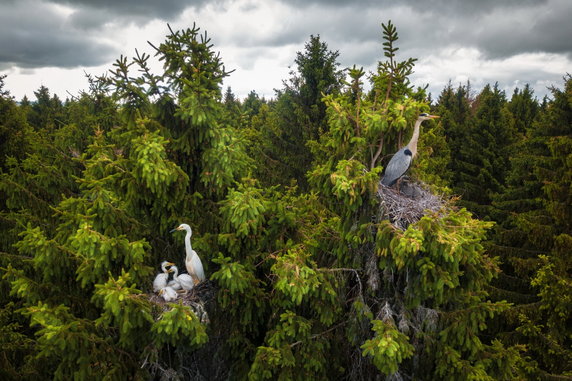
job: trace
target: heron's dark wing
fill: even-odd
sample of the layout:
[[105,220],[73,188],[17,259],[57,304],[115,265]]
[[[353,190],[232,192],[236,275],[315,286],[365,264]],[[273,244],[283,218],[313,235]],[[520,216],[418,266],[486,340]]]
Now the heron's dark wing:
[[392,158],[386,167],[384,176],[381,181],[383,185],[390,186],[394,184],[409,168],[412,161],[412,157],[411,152],[406,146],[397,152]]

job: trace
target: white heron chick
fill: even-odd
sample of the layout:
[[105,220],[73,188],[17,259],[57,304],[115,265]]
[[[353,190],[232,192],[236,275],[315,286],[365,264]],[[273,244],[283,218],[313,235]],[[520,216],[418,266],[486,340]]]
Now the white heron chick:
[[173,280],[181,286],[184,290],[189,291],[187,290],[192,290],[194,286],[194,281],[193,277],[188,274],[184,274],[178,275],[178,270],[177,266],[171,266],[171,267],[168,272],[173,272]]
[[190,226],[187,224],[181,224],[176,228],[170,231],[172,232],[177,231],[186,231],[185,242],[185,248],[186,252],[185,265],[188,272],[193,278],[195,285],[205,280],[206,279],[202,263],[200,258],[196,252],[192,249],[191,242],[192,231]]
[[153,290],[154,292],[158,292],[165,287],[167,287],[167,283],[169,274],[168,271],[167,266],[171,266],[175,264],[167,261],[162,261],[161,266],[162,272],[158,274],[155,278],[153,282]]
[[175,290],[180,290],[182,288],[179,282],[178,282],[173,279],[168,282],[167,286],[173,288]]
[[166,286],[159,291],[159,295],[163,297],[163,299],[167,302],[173,301],[177,299],[178,295],[176,291],[173,288]]

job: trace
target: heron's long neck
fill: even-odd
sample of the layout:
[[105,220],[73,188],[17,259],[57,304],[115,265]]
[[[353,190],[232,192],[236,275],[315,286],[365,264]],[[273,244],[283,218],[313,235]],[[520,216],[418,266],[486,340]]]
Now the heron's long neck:
[[417,120],[414,126],[414,129],[412,137],[407,146],[410,151],[412,152],[412,156],[415,156],[417,151],[417,146],[419,135],[420,130],[420,126],[422,122],[422,120]]
[[178,269],[179,268],[175,267],[173,269],[173,279],[175,279],[175,281],[178,277]]
[[187,257],[193,256],[192,255],[191,237],[191,233],[189,232],[188,231],[185,237],[185,247],[187,255]]

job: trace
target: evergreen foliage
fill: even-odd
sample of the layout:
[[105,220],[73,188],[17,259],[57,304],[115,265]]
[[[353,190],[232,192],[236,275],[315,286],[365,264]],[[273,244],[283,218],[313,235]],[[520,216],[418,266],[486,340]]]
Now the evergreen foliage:
[[[405,227],[397,227],[385,218],[378,182],[389,157],[408,141],[416,116],[432,108],[424,87],[415,89],[409,81],[416,59],[399,60],[397,28],[390,22],[382,25],[381,58],[373,74],[355,66],[341,72],[335,53],[317,36],[312,36],[295,58],[295,67],[273,100],[261,99],[254,90],[242,101],[221,85],[228,75],[207,34],[196,27],[170,32],[152,56],[135,52],[134,58],[120,57],[106,76],[88,78],[90,89],[63,103],[44,86],[35,92],[36,100],[13,101],[0,75],[0,274],[0,378],[5,379],[234,379],[461,380],[572,379],[571,229],[572,79],[566,76],[564,90],[553,88],[553,98],[540,105],[528,86],[507,98],[497,85],[487,86],[474,98],[469,84],[444,88],[433,110],[442,119],[425,124],[409,176],[437,192],[459,195]],[[167,232],[183,221],[193,227],[193,246],[201,257],[208,279],[202,286],[213,292],[208,299],[196,289],[190,292],[207,311],[203,316],[181,301],[157,304],[151,284],[162,260],[169,259],[183,268],[182,241]],[[151,70],[153,58],[164,65],[158,74]]]
[[5,76],[0,76],[0,164],[0,168],[5,169],[6,163],[10,157],[18,159],[22,159],[25,152],[29,150],[31,129],[27,122],[26,116],[20,107],[19,108],[7,91],[2,90],[4,85],[3,81]]
[[454,95],[450,87],[444,91],[440,99],[440,108],[454,115],[448,122],[451,133],[448,137],[452,148],[451,167],[454,174],[452,188],[455,193],[462,197],[461,204],[482,218],[491,218],[489,206],[493,197],[503,189],[507,170],[509,166],[509,148],[516,140],[516,131],[509,117],[505,107],[507,99],[496,83],[493,87],[487,85],[470,105],[468,97],[468,88],[459,87]]
[[326,43],[320,40],[320,36],[310,36],[310,40],[305,45],[305,51],[297,53],[295,61],[296,69],[290,72],[290,79],[284,82],[284,88],[276,91],[276,100],[270,112],[269,119],[269,125],[265,125],[266,142],[264,152],[284,174],[273,183],[288,185],[293,178],[299,184],[302,190],[307,190],[307,184],[305,174],[310,168],[313,158],[311,150],[308,146],[309,142],[317,141],[320,135],[328,129],[326,114],[326,105],[323,100],[324,96],[338,92],[341,86],[343,74],[338,68],[339,64],[337,60],[339,53],[330,51]]
[[436,114],[440,116],[440,124],[444,132],[446,139],[447,146],[450,151],[449,159],[442,168],[444,173],[442,177],[450,188],[455,184],[460,183],[460,177],[464,172],[461,154],[462,154],[462,143],[471,127],[471,105],[473,101],[470,94],[470,84],[464,85],[459,85],[455,90],[450,82],[443,90],[439,96],[435,109]]
[[[508,216],[498,228],[491,249],[503,259],[505,274],[497,286],[497,298],[507,298],[516,305],[506,315],[503,333],[498,335],[506,341],[527,343],[528,373],[542,379],[559,379],[571,376],[570,328],[570,262],[567,254],[570,242],[569,187],[570,168],[566,161],[570,155],[571,97],[572,81],[567,76],[564,90],[552,89],[554,98],[545,111],[537,114],[538,106],[530,102],[531,94],[525,90],[515,94],[518,110],[522,125],[526,126],[525,139],[519,143],[512,159],[512,170],[508,177],[510,186],[493,204]],[[537,116],[531,120],[525,118]]]

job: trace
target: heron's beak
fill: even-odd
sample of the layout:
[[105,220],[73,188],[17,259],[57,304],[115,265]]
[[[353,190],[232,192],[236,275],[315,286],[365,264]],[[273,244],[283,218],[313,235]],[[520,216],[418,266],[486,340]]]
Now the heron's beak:
[[172,233],[174,232],[177,231],[177,228],[173,229],[169,232]]
[[168,262],[167,265],[170,266],[174,266],[175,264],[176,263]]
[[430,115],[430,118],[433,119],[440,118],[440,116],[436,115]]

